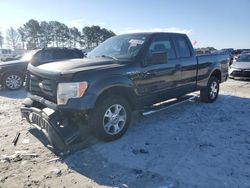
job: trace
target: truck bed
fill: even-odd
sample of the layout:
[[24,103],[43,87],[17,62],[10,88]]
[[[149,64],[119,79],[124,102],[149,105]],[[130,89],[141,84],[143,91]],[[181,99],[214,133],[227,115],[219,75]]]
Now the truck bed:
[[221,69],[221,82],[225,81],[227,79],[228,75],[228,70],[230,58],[229,55],[225,54],[206,54],[204,55],[198,55],[196,56],[198,65],[197,68],[197,85],[203,85],[203,82],[206,82],[209,77],[209,73],[210,74],[212,70],[210,69],[214,69],[214,71],[217,67],[220,71]]

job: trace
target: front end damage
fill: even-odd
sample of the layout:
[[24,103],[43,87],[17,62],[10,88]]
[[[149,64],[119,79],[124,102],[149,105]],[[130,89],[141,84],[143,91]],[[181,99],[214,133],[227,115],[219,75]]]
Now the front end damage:
[[83,129],[84,125],[84,120],[83,116],[78,115],[78,117],[70,112],[61,112],[47,107],[40,104],[36,101],[32,101],[31,99],[27,98],[24,102],[21,108],[21,113],[23,118],[24,118],[32,125],[44,134],[48,140],[55,150],[59,152],[63,152],[69,150],[70,146],[81,141],[84,135],[83,130],[87,132],[87,128]]

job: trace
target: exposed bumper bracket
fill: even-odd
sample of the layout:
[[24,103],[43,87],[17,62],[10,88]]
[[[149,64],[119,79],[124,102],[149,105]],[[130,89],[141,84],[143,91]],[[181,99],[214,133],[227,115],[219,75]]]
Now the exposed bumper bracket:
[[72,123],[70,119],[66,117],[61,118],[60,113],[49,108],[39,109],[34,107],[30,107],[24,106],[25,107],[21,107],[21,111],[22,117],[26,119],[28,122],[39,130],[42,131],[49,141],[52,146],[58,151],[62,152],[67,150],[69,146],[79,139],[80,139],[80,132],[78,126],[73,123]]

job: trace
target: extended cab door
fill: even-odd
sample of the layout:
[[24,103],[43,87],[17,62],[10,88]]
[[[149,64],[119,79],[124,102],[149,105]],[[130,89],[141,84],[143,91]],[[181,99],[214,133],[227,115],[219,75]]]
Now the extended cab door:
[[197,71],[197,62],[195,54],[191,43],[187,37],[186,35],[179,35],[174,37],[174,40],[177,52],[178,60],[180,64],[181,73],[180,74],[181,78],[177,85],[178,88],[179,86],[179,90],[183,95],[194,91],[196,87]]
[[[135,82],[137,86],[137,90],[140,95],[143,96],[145,105],[154,103],[160,101],[164,99],[171,98],[175,93],[176,86],[180,79],[180,65],[175,51],[174,44],[172,39],[166,35],[162,34],[161,36],[158,35],[154,37],[146,50],[145,54],[144,67],[141,68],[140,75]],[[151,62],[150,60],[156,53],[162,54],[166,53],[167,57],[165,61]]]

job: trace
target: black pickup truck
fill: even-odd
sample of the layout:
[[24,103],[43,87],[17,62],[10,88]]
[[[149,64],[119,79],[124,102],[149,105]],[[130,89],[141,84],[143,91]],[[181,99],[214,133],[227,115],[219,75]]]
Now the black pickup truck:
[[[190,41],[185,34],[169,33],[136,33],[112,37],[101,44],[88,54],[88,58],[54,62],[45,64],[38,66],[31,64],[28,67],[29,78],[26,83],[26,87],[28,92],[28,96],[23,103],[23,107],[21,108],[22,116],[26,118],[28,122],[44,132],[51,144],[58,149],[69,145],[81,136],[82,129],[86,124],[99,139],[110,141],[120,138],[127,130],[130,123],[132,111],[142,111],[150,108],[153,104],[173,98],[178,98],[189,93],[196,91],[200,91],[200,97],[201,101],[210,103],[215,101],[219,92],[219,84],[227,80],[228,74],[228,70],[229,56],[221,54],[196,56],[194,50]],[[77,119],[78,123],[74,123]]]

